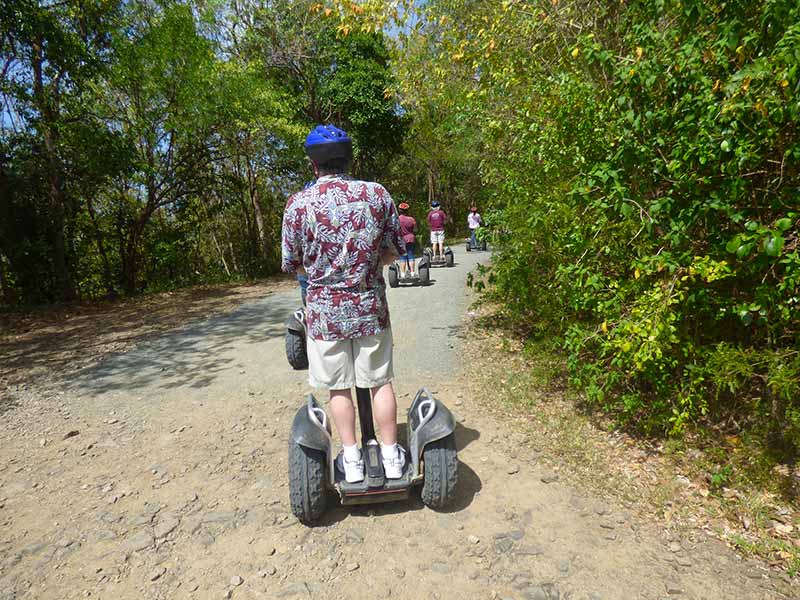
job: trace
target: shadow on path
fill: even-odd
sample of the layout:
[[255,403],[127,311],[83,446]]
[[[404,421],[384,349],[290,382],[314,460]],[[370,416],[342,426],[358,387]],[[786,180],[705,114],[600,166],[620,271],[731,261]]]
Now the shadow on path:
[[152,341],[144,342],[129,352],[110,356],[102,363],[79,372],[70,380],[68,387],[93,395],[100,395],[112,391],[142,392],[152,388],[166,390],[185,386],[194,389],[207,387],[224,372],[237,367],[242,345],[261,344],[284,336],[284,321],[298,305],[296,294],[283,293],[272,295],[262,300],[244,305],[232,312],[203,321],[169,333]]

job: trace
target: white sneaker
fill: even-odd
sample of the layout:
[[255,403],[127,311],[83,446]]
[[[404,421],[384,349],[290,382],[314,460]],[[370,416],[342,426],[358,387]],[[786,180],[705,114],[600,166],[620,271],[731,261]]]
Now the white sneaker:
[[343,453],[340,452],[336,459],[336,464],[339,470],[343,472],[347,483],[354,483],[363,481],[365,474],[365,467],[363,457],[359,458],[357,461],[348,461],[344,459]]
[[406,453],[403,447],[398,444],[397,448],[398,450],[396,457],[388,458],[382,458],[385,475],[387,479],[398,479],[402,477],[403,472],[406,461]]

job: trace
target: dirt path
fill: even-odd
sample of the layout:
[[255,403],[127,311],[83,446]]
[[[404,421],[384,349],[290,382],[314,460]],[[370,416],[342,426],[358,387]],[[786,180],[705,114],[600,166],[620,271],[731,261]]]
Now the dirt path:
[[468,296],[464,276],[483,255],[458,252],[456,268],[434,271],[435,284],[428,288],[390,290],[396,352],[397,388],[404,408],[419,385],[426,384],[457,413],[461,467],[458,500],[447,513],[425,509],[419,499],[397,504],[330,510],[321,526],[307,529],[289,515],[286,478],[286,441],[293,415],[307,387],[306,374],[290,371],[283,354],[283,320],[297,306],[297,291],[278,292],[227,313],[144,342],[90,369],[70,374],[62,387],[18,390],[0,424],[0,510],[3,534],[0,543],[0,598],[363,598],[480,598],[547,599],[786,598],[768,572],[700,534],[679,540],[665,538],[654,524],[595,498],[558,479],[537,462],[536,453],[519,445],[516,432],[487,416],[480,398],[472,397],[460,361]]

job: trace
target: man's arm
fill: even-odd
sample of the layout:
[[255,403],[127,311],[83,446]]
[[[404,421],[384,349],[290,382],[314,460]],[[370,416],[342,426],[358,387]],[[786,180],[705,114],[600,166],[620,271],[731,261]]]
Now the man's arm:
[[284,212],[282,224],[282,245],[281,252],[282,256],[281,267],[282,271],[288,273],[299,273],[304,274],[302,257],[303,253],[302,242],[302,216],[296,206],[294,200],[294,195],[288,201]]
[[393,201],[387,191],[384,191],[387,210],[382,245],[381,261],[382,265],[387,265],[406,252],[405,243],[403,240],[398,213]]

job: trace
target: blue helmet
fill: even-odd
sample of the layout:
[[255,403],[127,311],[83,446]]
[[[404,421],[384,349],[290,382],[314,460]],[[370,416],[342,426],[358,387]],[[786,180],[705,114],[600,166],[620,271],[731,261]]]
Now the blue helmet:
[[440,205],[439,201],[435,200],[434,199],[431,203],[431,207],[434,208],[438,208]]
[[352,159],[352,141],[346,132],[329,123],[328,125],[317,125],[308,135],[305,140],[304,149],[311,160],[318,164],[324,164],[332,160],[340,159],[344,159],[348,161]]

